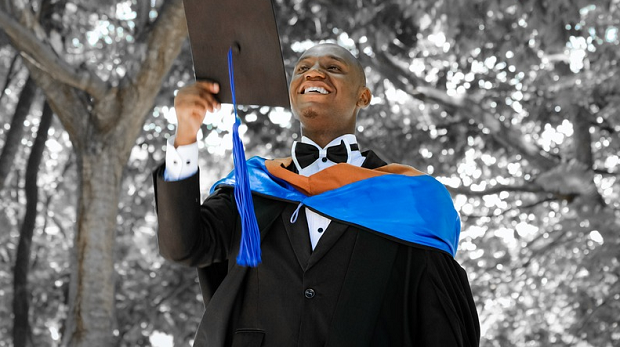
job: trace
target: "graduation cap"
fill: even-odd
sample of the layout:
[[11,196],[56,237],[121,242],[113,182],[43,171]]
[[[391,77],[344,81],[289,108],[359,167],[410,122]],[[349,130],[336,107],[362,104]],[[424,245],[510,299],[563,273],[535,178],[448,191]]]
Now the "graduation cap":
[[223,103],[233,103],[228,73],[227,54],[232,49],[235,77],[236,100],[238,104],[289,107],[289,99],[288,88],[273,6],[271,0],[184,0],[184,4],[196,79],[214,81],[220,84],[219,101]]
[[254,210],[244,149],[239,134],[240,119],[237,115],[237,104],[289,107],[289,101],[287,84],[273,7],[270,0],[184,0],[184,4],[196,79],[214,81],[220,84],[219,102],[234,104],[235,120],[233,127],[233,154],[235,182],[234,187],[234,194],[241,220],[242,232],[237,265],[256,267],[261,261],[260,234]]

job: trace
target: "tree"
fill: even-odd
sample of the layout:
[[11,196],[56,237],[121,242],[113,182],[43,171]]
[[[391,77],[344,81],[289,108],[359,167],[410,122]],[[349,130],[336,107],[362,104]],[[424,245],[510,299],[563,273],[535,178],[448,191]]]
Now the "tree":
[[[186,34],[181,0],[163,2],[154,21],[142,23],[142,32],[126,54],[110,51],[106,58],[113,58],[108,64],[114,64],[114,72],[104,78],[85,61],[80,65],[73,65],[68,61],[72,56],[70,43],[57,41],[61,35],[53,30],[47,36],[43,28],[46,21],[63,29],[72,18],[71,11],[76,11],[78,6],[88,7],[88,2],[75,4],[63,1],[53,3],[48,0],[38,4],[40,8],[31,7],[19,8],[20,2],[13,3],[13,8],[0,11],[0,24],[16,48],[27,58],[27,65],[33,79],[42,90],[70,137],[76,154],[79,177],[79,194],[70,291],[70,311],[63,339],[63,345],[82,346],[97,344],[113,345],[115,317],[114,286],[114,243],[116,221],[123,169],[134,143],[159,91],[161,82],[178,54]],[[126,70],[119,74],[114,59],[122,59]],[[108,3],[108,11],[114,12],[116,7]],[[22,18],[20,23],[12,18]],[[100,18],[108,18],[104,13]]]
[[[289,71],[302,49],[319,40],[334,40],[357,52],[365,66],[374,102],[358,119],[358,139],[363,148],[374,148],[385,160],[406,163],[440,178],[452,192],[463,223],[458,259],[469,273],[483,328],[482,346],[616,346],[620,338],[617,331],[620,291],[618,175],[619,151],[618,44],[619,13],[617,0],[525,0],[400,0],[374,1],[276,0],[275,4],[285,61]],[[103,335],[116,328],[120,346],[149,345],[149,338],[157,331],[174,336],[175,345],[190,341],[201,311],[194,273],[163,262],[156,252],[149,171],[163,159],[163,140],[175,130],[169,123],[173,89],[191,80],[189,52],[184,52],[171,69],[169,77],[148,92],[140,93],[136,83],[166,43],[175,46],[161,61],[167,67],[186,33],[161,32],[170,5],[126,2],[93,4],[60,1],[35,3],[28,10],[0,12],[0,25],[8,34],[15,49],[28,53],[27,67],[60,118],[73,143],[81,185],[74,194],[80,196],[77,212],[61,208],[74,193],[72,184],[59,185],[63,200],[50,200],[49,210],[58,213],[49,223],[66,229],[75,215],[78,222],[73,273],[78,273],[78,254],[92,254],[84,244],[95,236],[117,235],[117,248],[100,249],[109,265],[115,258],[117,293],[103,315],[112,318]],[[290,114],[280,109],[241,107],[248,155],[287,156],[289,142],[298,135]],[[203,182],[206,186],[228,169],[228,114],[209,114],[202,129]],[[124,191],[109,199],[97,214],[107,223],[105,228],[87,227],[93,215],[87,202],[104,186],[93,186],[102,176],[88,175],[98,154],[110,169],[108,191]],[[33,286],[35,299],[48,295],[49,301],[62,302],[66,263],[59,262],[57,274],[35,263],[32,267],[56,278],[54,289]],[[69,322],[75,322],[83,297],[78,297],[78,281],[71,283]],[[3,75],[7,75],[14,54],[1,52]],[[33,321],[34,328],[65,319],[61,316],[44,315],[48,321]],[[34,253],[58,259],[47,244]],[[0,259],[4,265],[11,254],[0,242]],[[53,311],[42,299],[32,302],[38,310]],[[60,166],[46,176],[72,175]],[[164,91],[155,99],[144,96],[160,86]],[[76,330],[70,323],[64,340],[69,343]],[[63,250],[70,244],[58,237],[53,245]],[[19,14],[20,24],[5,18],[5,13]],[[98,275],[96,267],[91,274],[81,272],[86,280]],[[156,44],[149,39],[178,37]],[[118,177],[127,157],[123,181]],[[77,80],[76,74],[96,76]],[[66,167],[74,167],[65,153]],[[16,164],[26,165],[17,154]],[[6,96],[13,106],[18,100]]]

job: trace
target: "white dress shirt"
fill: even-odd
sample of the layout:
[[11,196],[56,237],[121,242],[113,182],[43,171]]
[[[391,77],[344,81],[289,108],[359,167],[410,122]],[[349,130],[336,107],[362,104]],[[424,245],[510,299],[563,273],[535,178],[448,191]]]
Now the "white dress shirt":
[[189,177],[195,174],[198,170],[198,146],[197,142],[187,145],[175,147],[174,146],[175,137],[170,137],[167,142],[164,178],[165,181],[178,181]]
[[[166,160],[166,167],[164,173],[164,179],[167,181],[174,181],[184,179],[190,177],[198,171],[198,147],[197,143],[174,148],[174,138],[170,138],[167,143]],[[348,148],[349,156],[347,163],[360,167],[365,159],[359,150],[350,150],[351,144],[357,143],[355,135],[351,134],[346,134],[332,140],[326,147],[322,148],[310,139],[302,135],[301,142],[316,146],[319,150],[319,158],[314,162],[305,168],[301,168],[295,160],[293,161],[300,175],[307,177],[336,164],[326,157],[326,149],[331,146],[340,144],[343,140]],[[305,208],[312,250],[314,250],[320,239],[330,224],[331,220],[307,208]],[[294,159],[294,145],[291,150]]]
[[[326,158],[326,148],[331,146],[340,144],[343,140],[349,149],[350,154],[347,163],[357,166],[361,166],[365,159],[359,150],[350,151],[350,145],[357,143],[355,135],[347,134],[333,140],[326,146],[322,148],[310,139],[302,135],[301,142],[316,146],[319,150],[319,158],[314,162],[305,168],[301,168],[295,160],[293,160],[300,175],[306,177],[337,164]],[[305,207],[312,250],[314,250],[319,240],[329,225],[331,220]],[[290,153],[294,159],[294,147],[293,146]],[[327,159],[324,162],[323,158]]]

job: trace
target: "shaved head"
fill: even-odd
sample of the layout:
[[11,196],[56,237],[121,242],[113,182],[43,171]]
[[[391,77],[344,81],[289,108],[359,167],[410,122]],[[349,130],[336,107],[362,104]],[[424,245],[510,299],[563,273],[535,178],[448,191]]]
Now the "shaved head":
[[361,86],[366,86],[366,78],[363,66],[359,61],[350,51],[339,45],[332,43],[320,43],[310,48],[303,53],[298,60],[298,62],[308,56],[315,54],[316,51],[319,51],[323,48],[329,47],[341,52],[342,53],[342,57],[346,58],[351,65],[355,67],[356,72],[360,79]]

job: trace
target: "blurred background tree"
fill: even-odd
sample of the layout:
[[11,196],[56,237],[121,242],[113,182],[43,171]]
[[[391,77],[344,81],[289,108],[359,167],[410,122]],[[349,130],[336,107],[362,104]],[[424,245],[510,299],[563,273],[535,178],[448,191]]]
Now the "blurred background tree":
[[[317,42],[330,39],[354,51],[364,63],[374,98],[370,108],[359,115],[358,136],[362,148],[374,148],[385,160],[409,164],[435,176],[448,186],[464,221],[458,258],[469,274],[482,325],[482,346],[617,346],[620,342],[620,187],[618,180],[620,115],[619,50],[620,0],[562,0],[383,0],[275,0],[285,63],[289,71],[300,52]],[[0,225],[0,346],[51,345],[188,346],[203,310],[193,270],[165,263],[157,252],[150,172],[163,160],[166,139],[174,133],[173,91],[192,80],[191,59],[187,43],[181,0],[124,1],[0,1],[0,135]],[[298,128],[287,109],[242,107],[247,155],[286,156],[290,142],[298,137]],[[230,107],[207,117],[200,134],[202,191],[231,168]],[[56,114],[44,136],[46,113]]]

